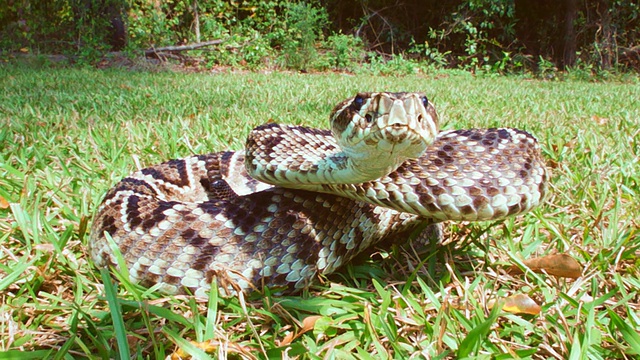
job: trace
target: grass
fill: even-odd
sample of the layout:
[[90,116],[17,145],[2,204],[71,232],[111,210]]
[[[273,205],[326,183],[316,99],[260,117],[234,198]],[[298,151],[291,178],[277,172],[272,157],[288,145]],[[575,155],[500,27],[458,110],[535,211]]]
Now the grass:
[[[0,72],[0,358],[162,358],[190,353],[197,358],[378,358],[595,359],[634,358],[640,350],[640,249],[638,215],[640,208],[640,108],[635,104],[640,95],[637,78],[621,82],[547,82],[515,77],[476,77],[463,73],[442,73],[417,77],[387,77],[286,73],[198,74],[112,70],[35,68],[4,64]],[[446,236],[449,242],[420,257],[400,247],[365,256],[298,297],[256,296],[223,299],[213,292],[208,300],[164,296],[96,271],[88,258],[85,244],[92,213],[109,187],[138,168],[190,154],[242,148],[245,136],[252,127],[270,121],[326,127],[329,111],[340,100],[362,90],[418,90],[426,92],[439,110],[445,129],[505,126],[523,128],[538,136],[552,174],[552,193],[546,204],[526,216],[492,223],[452,224]],[[572,280],[542,274],[510,275],[504,269],[525,259],[555,253],[568,254],[583,265],[582,277]],[[514,294],[527,294],[543,307],[539,315],[520,315],[488,308],[489,301]]]

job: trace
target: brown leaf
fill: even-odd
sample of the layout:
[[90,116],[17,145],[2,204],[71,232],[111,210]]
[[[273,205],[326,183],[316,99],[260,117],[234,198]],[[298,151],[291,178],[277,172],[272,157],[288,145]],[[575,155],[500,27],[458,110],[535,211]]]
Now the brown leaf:
[[541,307],[533,300],[525,294],[515,294],[506,298],[502,308],[505,311],[518,314],[523,314],[538,315],[541,311]]
[[533,300],[529,296],[525,294],[516,294],[506,298],[495,300],[490,300],[487,305],[488,308],[491,309],[498,304],[502,309],[504,311],[516,314],[523,314],[538,315],[541,311],[541,307]]
[[577,142],[576,138],[572,138],[572,139],[565,143],[564,146],[565,148],[572,149],[576,147]]
[[605,125],[608,123],[609,119],[607,118],[603,118],[596,115],[595,115],[591,117],[592,118],[590,119],[598,125]]
[[[214,353],[220,346],[219,342],[215,341],[208,341],[202,342],[190,341],[191,344],[209,354]],[[254,350],[246,346],[238,344],[232,343],[227,343],[226,345],[228,353],[234,353],[246,355],[250,355]],[[181,348],[178,348],[175,352],[170,355],[169,359],[174,360],[183,360],[192,358],[187,352]],[[254,357],[246,356],[242,358],[252,359]]]
[[[577,261],[567,254],[553,254],[545,256],[531,259],[523,261],[523,264],[536,273],[545,273],[553,276],[571,278],[576,279],[582,275],[582,266]],[[514,265],[507,270],[508,273],[514,275],[524,273],[521,269]]]
[[302,322],[302,326],[299,331],[295,332],[291,332],[284,337],[278,344],[280,346],[285,346],[290,344],[294,340],[303,334],[314,329],[315,323],[319,319],[323,317],[319,315],[315,315],[313,316],[309,316],[305,318]]
[[302,326],[300,333],[304,333],[314,329],[315,323],[323,316],[317,315],[313,316],[306,317],[303,321]]
[[[190,341],[191,344],[200,349],[208,353],[211,353],[217,349],[218,345],[217,343],[209,341],[202,342]],[[191,357],[186,351],[181,348],[179,348],[171,355],[170,359],[172,360],[191,359]]]
[[0,209],[5,209],[9,208],[9,203],[6,199],[1,196],[0,197]]

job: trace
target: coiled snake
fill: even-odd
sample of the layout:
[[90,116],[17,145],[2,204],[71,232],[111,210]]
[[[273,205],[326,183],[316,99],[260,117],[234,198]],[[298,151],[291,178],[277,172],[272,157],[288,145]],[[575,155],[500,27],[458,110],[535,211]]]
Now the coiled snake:
[[[523,213],[540,204],[545,195],[548,176],[535,138],[524,131],[506,128],[447,131],[438,133],[438,118],[433,106],[424,95],[415,93],[363,93],[339,103],[332,113],[332,131],[274,124],[261,125],[250,133],[245,152],[221,152],[173,160],[141,170],[122,180],[107,193],[97,211],[89,238],[90,253],[97,267],[126,265],[131,280],[170,294],[188,292],[204,296],[215,278],[223,292],[249,291],[269,286],[292,292],[306,287],[320,274],[328,274],[376,243],[386,239],[404,240],[407,234],[425,223],[431,224],[448,220],[492,220]],[[125,263],[118,263],[118,252]]]

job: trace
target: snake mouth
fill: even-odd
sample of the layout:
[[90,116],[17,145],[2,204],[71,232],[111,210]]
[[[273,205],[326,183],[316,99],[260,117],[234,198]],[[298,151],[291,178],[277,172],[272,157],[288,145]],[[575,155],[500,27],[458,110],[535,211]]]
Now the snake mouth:
[[394,142],[401,142],[411,136],[411,133],[414,133],[417,138],[418,134],[406,124],[393,124],[381,129],[381,133],[383,138],[389,141]]
[[431,135],[424,131],[421,131],[420,127],[411,126],[410,124],[406,123],[394,123],[383,127],[379,130],[382,138],[392,142],[396,142],[400,143],[405,141],[429,143]]
[[421,156],[427,148],[428,144],[425,138],[417,129],[413,128],[406,124],[392,124],[380,129],[377,147],[381,152],[388,153],[390,157],[397,156],[404,158],[412,158]]

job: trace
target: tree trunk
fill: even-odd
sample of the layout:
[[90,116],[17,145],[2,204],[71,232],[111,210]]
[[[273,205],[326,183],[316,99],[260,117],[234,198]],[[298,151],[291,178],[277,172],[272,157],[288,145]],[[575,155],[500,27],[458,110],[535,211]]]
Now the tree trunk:
[[575,64],[576,56],[576,36],[574,23],[577,16],[577,0],[565,0],[565,8],[564,31],[563,60],[563,68],[571,67]]
[[194,0],[193,3],[194,23],[195,31],[196,43],[200,43],[200,24],[199,19],[198,4],[197,0]]
[[613,27],[611,25],[611,14],[609,10],[610,2],[609,0],[601,0],[598,5],[598,12],[600,17],[599,21],[599,25],[595,40],[600,53],[600,65],[602,69],[610,69],[616,61],[616,51],[614,31]]
[[110,33],[109,35],[108,42],[114,51],[120,51],[126,46],[128,37],[126,25],[127,19],[126,6],[126,2],[124,1],[118,1],[104,2],[110,4],[107,6],[106,13],[110,25],[108,29]]

